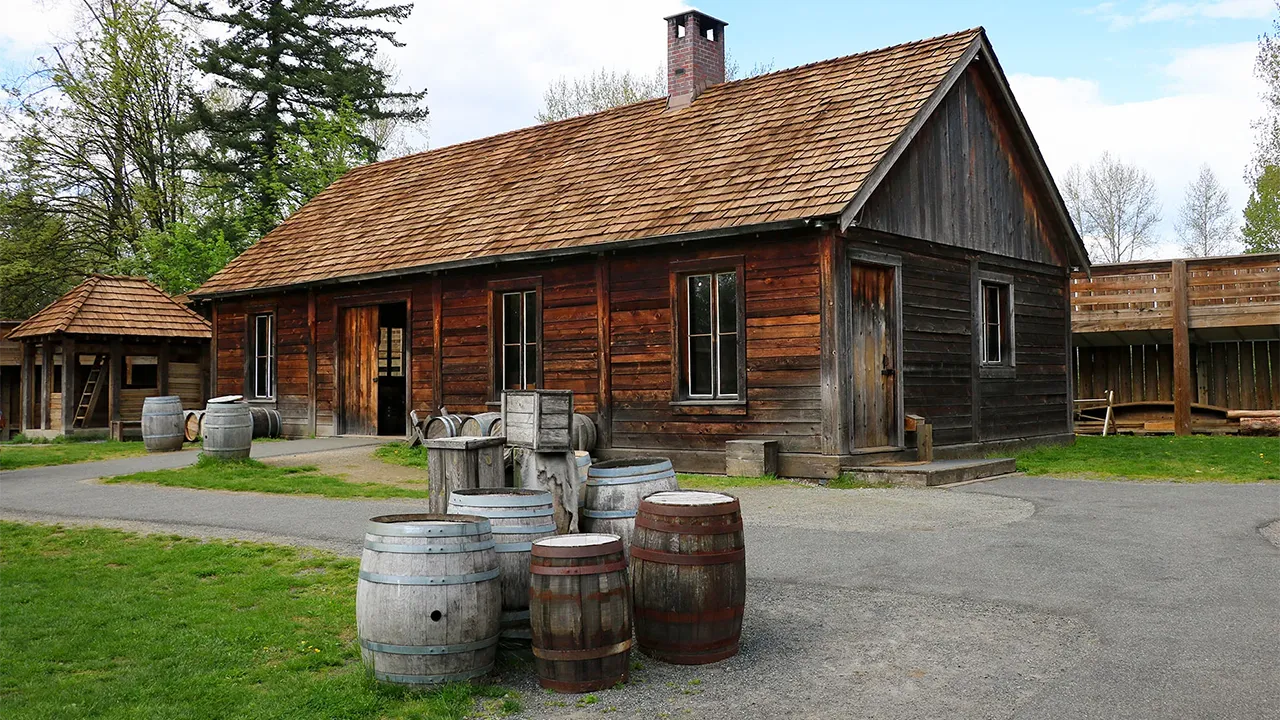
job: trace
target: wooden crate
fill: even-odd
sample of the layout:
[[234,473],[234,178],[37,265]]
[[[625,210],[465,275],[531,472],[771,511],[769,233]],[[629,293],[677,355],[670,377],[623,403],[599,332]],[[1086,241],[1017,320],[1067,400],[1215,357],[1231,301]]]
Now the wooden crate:
[[505,391],[502,396],[501,407],[503,426],[508,445],[525,448],[538,452],[566,452],[572,449],[573,392],[569,390],[531,390],[527,391]]

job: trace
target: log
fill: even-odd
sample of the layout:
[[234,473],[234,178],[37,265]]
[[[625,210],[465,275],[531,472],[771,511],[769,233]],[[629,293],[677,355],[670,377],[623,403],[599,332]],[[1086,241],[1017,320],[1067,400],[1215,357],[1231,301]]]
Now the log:
[[503,487],[505,478],[502,453],[503,437],[466,438],[460,437],[427,439],[425,443],[428,453],[428,504],[433,513],[446,513],[449,494],[454,490]]
[[1258,409],[1260,410],[1228,410],[1226,416],[1229,419],[1258,418],[1280,418],[1280,410]]
[[1250,436],[1263,436],[1280,437],[1280,417],[1264,417],[1262,418],[1241,418],[1239,434]]

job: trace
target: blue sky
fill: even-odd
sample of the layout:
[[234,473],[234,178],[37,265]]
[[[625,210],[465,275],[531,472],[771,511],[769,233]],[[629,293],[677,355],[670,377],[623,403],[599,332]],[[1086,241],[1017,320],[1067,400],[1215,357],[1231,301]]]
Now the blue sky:
[[[1252,69],[1258,36],[1270,29],[1277,12],[1274,0],[1139,0],[1119,2],[816,2],[797,0],[786,2],[707,0],[696,7],[729,23],[726,44],[743,67],[769,60],[778,69],[981,25],[985,27],[1051,169],[1059,176],[1074,163],[1088,164],[1105,150],[1146,169],[1157,181],[1163,206],[1162,244],[1150,254],[1165,257],[1175,254],[1174,220],[1185,187],[1203,163],[1210,165],[1228,189],[1237,214],[1248,197],[1243,175],[1254,143],[1250,122],[1264,112]],[[405,46],[389,53],[401,70],[402,83],[416,89],[427,87],[431,115],[429,146],[436,147],[533,124],[545,86],[555,78],[580,76],[602,67],[652,73],[666,56],[663,17],[688,6],[676,0],[420,0],[398,33]],[[47,48],[51,37],[70,33],[74,0],[0,0],[0,76],[9,78]]]

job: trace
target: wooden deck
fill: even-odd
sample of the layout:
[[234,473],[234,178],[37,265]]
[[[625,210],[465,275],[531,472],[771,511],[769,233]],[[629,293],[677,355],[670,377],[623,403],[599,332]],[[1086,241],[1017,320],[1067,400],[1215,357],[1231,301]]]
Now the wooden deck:
[[[1165,342],[1176,325],[1175,300],[1185,298],[1186,324],[1195,339],[1208,341],[1272,339],[1280,338],[1280,253],[1184,260],[1143,262],[1093,266],[1091,277],[1079,272],[1072,277],[1072,328],[1079,345],[1124,345]],[[1185,283],[1180,282],[1174,266],[1185,264]]]

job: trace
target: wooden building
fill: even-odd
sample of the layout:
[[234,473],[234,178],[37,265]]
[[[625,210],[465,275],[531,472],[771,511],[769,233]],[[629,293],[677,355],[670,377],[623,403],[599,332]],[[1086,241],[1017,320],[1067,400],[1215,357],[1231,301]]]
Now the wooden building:
[[1100,397],[1109,390],[1115,393],[1115,401],[1152,431],[1167,428],[1181,434],[1220,427],[1229,410],[1280,410],[1280,252],[1196,259],[1137,262],[1093,266],[1091,277],[1081,273],[1072,277],[1072,320],[1077,366],[1076,396],[1081,399]]
[[14,320],[0,320],[0,441],[8,440],[13,435],[19,433],[21,358],[21,346],[18,342],[5,339],[6,334],[21,322]]
[[668,18],[669,96],[354,169],[195,291],[192,300],[211,304],[217,393],[238,393],[280,409],[289,435],[401,434],[407,409],[472,413],[494,409],[504,388],[573,389],[577,410],[597,420],[603,457],[661,453],[683,469],[722,472],[727,439],[777,439],[784,475],[821,477],[872,459],[905,459],[904,416],[917,414],[933,424],[940,456],[987,452],[1016,441],[1070,441],[1071,433],[1068,281],[1071,267],[1087,265],[1085,253],[983,30],[979,29],[723,83],[724,23],[692,10]]
[[95,275],[8,332],[7,341],[18,343],[21,366],[20,397],[15,421],[25,435],[105,435],[114,422],[130,427],[140,421],[144,397],[177,394],[186,408],[202,408],[208,385],[208,345],[212,329],[205,319],[170,298],[162,290],[143,278]]

